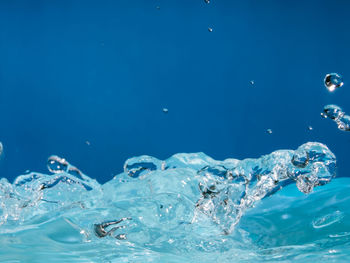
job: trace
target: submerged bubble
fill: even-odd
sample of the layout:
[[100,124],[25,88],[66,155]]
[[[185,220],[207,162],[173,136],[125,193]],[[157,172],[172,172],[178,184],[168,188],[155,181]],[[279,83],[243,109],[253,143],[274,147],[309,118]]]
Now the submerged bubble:
[[332,92],[336,89],[343,86],[344,82],[343,84],[342,76],[336,73],[329,73],[331,74],[327,74],[324,80],[325,87],[329,90],[328,91]]
[[344,215],[344,213],[338,210],[336,211],[332,212],[334,213],[327,214],[316,219],[312,222],[313,227],[317,229],[318,228],[323,228],[333,224],[343,219]]
[[63,158],[58,157],[58,156],[53,155],[48,158],[47,165],[49,171],[53,173],[59,173],[66,172],[68,168],[68,162]]

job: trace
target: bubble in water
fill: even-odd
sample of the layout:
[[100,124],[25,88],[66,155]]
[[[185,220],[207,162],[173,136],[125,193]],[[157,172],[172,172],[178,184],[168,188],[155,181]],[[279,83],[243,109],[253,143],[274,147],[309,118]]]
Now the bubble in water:
[[272,134],[272,132],[273,134],[272,129],[268,129],[265,131],[269,134]]
[[168,113],[169,110],[167,108],[163,108],[162,110],[164,113]]
[[333,120],[336,120],[340,118],[344,115],[344,113],[340,107],[336,105],[330,104],[332,105],[327,105],[325,106],[323,111],[324,111],[326,117],[328,117]]
[[336,211],[332,212],[334,213],[327,214],[318,218],[314,220],[313,220],[312,224],[314,228],[321,228],[326,227],[335,223],[343,219],[344,215],[344,213],[338,210]]
[[48,158],[47,165],[49,171],[53,173],[59,173],[66,172],[68,168],[68,162],[63,158],[58,157],[58,156],[53,155]]
[[213,32],[213,29],[210,27],[208,27],[208,31],[211,32]]
[[324,80],[324,83],[328,91],[332,92],[336,89],[343,86],[344,83],[343,82],[342,76],[336,73],[329,73],[331,74],[327,74]]

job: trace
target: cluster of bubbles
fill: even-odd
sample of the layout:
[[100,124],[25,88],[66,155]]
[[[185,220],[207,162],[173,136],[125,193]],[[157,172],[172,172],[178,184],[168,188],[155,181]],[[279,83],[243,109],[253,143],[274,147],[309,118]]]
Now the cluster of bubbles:
[[325,118],[329,118],[334,121],[337,125],[338,129],[342,130],[343,131],[350,131],[350,116],[345,114],[345,113],[339,106],[331,104],[332,105],[326,105],[324,108],[322,114],[321,112],[321,116]]

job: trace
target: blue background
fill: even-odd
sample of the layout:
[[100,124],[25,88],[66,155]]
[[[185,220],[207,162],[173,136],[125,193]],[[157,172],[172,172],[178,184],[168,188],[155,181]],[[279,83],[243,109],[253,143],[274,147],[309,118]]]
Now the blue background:
[[[164,159],[178,152],[195,152],[202,151],[216,159],[257,157],[278,149],[293,149],[308,141],[324,142],[337,155],[339,176],[348,176],[349,133],[340,131],[332,121],[319,117],[324,105],[330,103],[337,104],[350,114],[350,84],[346,83],[350,75],[350,17],[350,2],[343,0],[263,0],[248,0],[236,1],[213,0],[208,5],[202,0],[158,0],[76,1],[32,1],[0,0],[0,139],[4,145],[4,153],[0,165],[1,177],[12,179],[28,170],[46,172],[46,160],[52,153],[63,157],[100,182],[105,182],[121,171],[125,159],[144,154]],[[344,76],[345,86],[330,94],[323,85],[324,75],[331,72],[338,72]],[[169,109],[168,115],[161,111],[164,107]],[[268,128],[273,130],[272,134],[265,133]],[[315,130],[309,131],[310,124]],[[213,32],[207,30],[212,26]]]

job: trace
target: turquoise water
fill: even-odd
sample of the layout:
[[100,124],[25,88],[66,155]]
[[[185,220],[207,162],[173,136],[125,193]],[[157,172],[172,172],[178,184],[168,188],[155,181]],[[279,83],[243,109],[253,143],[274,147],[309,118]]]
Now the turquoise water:
[[350,178],[336,178],[336,158],[325,145],[318,143],[307,143],[294,150],[280,150],[256,159],[216,161],[203,153],[187,154],[177,154],[164,161],[148,156],[135,157],[126,161],[123,172],[102,185],[85,175],[65,160],[57,156],[51,156],[48,161],[49,174],[29,173],[18,177],[12,184],[3,178],[0,182],[0,220],[0,253],[2,262],[309,262],[316,260],[323,262],[348,262],[350,251],[349,194]]

